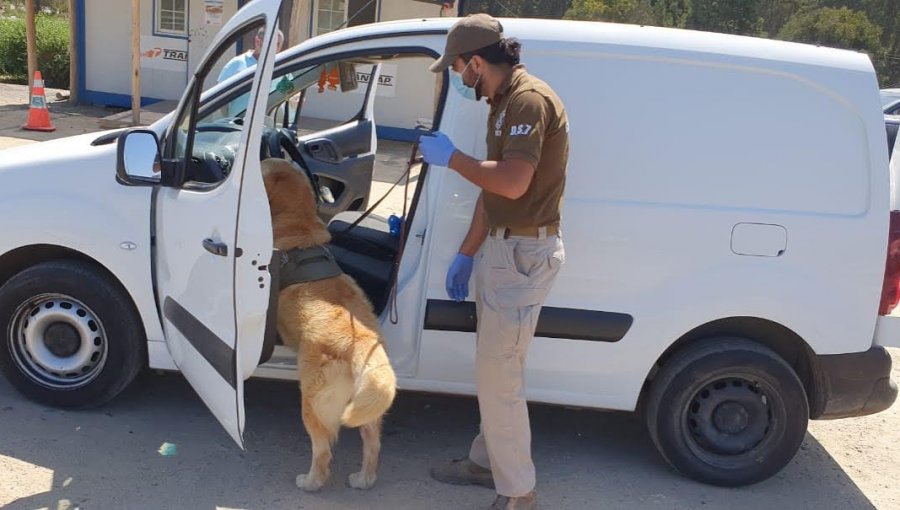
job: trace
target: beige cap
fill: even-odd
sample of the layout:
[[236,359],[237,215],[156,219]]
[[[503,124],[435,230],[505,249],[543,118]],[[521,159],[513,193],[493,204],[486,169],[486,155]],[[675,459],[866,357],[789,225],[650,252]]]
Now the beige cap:
[[498,42],[502,39],[502,26],[498,20],[487,14],[480,13],[467,16],[453,25],[449,31],[444,53],[440,59],[432,64],[429,69],[433,72],[443,72],[446,68],[450,67],[458,56],[489,46]]

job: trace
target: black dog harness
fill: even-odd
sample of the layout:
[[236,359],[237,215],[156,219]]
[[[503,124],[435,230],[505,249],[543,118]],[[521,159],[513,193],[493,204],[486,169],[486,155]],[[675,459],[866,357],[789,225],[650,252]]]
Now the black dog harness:
[[314,246],[307,248],[297,248],[281,253],[281,259],[279,277],[280,291],[291,285],[325,279],[341,275],[343,272],[331,252],[325,246]]

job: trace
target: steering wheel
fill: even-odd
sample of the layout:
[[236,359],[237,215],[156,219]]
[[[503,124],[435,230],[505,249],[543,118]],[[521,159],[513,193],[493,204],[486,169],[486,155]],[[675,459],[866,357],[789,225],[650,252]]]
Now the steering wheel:
[[197,153],[191,157],[191,161],[188,167],[188,180],[211,184],[223,181],[230,171],[230,165],[229,161],[213,151],[204,151],[201,158]]
[[276,142],[278,151],[282,148],[295,163],[302,168],[306,174],[315,195],[317,204],[324,203],[320,193],[316,176],[311,172],[306,164],[302,154],[296,144],[294,133],[285,128],[281,128],[274,131],[273,136],[269,138],[270,152],[270,156],[279,153],[277,152],[272,152],[272,141]]

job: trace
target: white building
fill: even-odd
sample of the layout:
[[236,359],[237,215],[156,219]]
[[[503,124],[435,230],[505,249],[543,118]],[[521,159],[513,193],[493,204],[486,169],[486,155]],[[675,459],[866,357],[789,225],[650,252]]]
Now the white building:
[[[189,78],[223,24],[246,0],[141,0],[141,103],[145,105],[160,101],[180,98]],[[119,0],[76,0],[78,69],[78,96],[85,102],[114,106],[131,107],[131,2]],[[462,10],[462,2],[431,0],[284,0],[281,25],[287,36],[297,35],[299,41],[346,26],[352,26],[379,21],[455,15]],[[380,127],[379,136],[391,139],[410,140],[417,120],[430,118],[433,105],[389,100],[397,92],[409,87],[434,87],[434,81],[419,71],[404,73],[404,67],[420,65],[413,60],[394,65],[385,64],[379,94],[385,98],[379,104],[376,114]],[[310,104],[304,115],[337,120],[345,113],[334,109],[325,98]],[[294,27],[290,22],[293,2],[297,2],[302,15]],[[252,40],[238,42],[236,53],[251,49]]]

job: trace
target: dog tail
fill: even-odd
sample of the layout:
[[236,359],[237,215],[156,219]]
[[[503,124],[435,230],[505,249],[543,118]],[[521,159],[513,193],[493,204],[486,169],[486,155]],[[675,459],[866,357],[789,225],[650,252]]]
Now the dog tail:
[[392,404],[396,393],[396,376],[390,364],[385,364],[364,370],[360,375],[357,388],[342,416],[341,421],[344,426],[354,428],[373,422],[382,416]]

